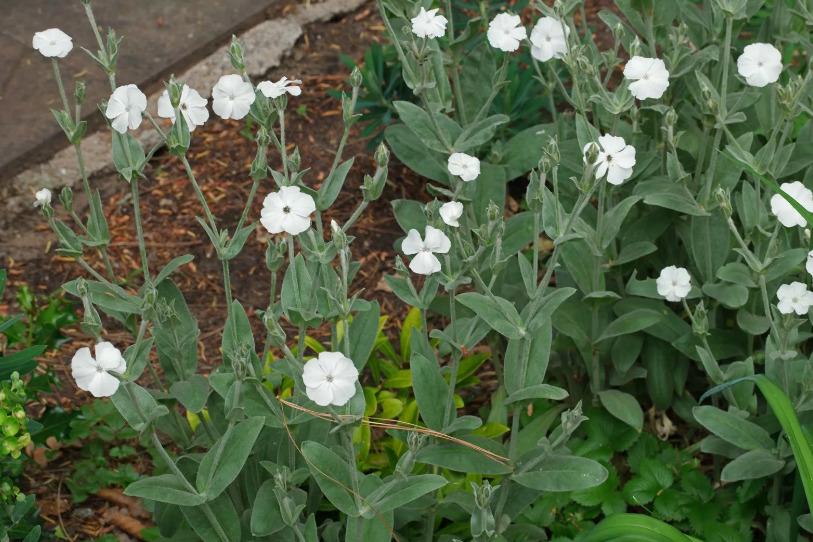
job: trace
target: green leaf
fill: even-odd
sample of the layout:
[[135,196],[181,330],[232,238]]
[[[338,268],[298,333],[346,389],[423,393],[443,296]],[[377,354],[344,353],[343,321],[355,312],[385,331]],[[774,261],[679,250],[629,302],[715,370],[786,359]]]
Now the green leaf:
[[252,451],[254,444],[264,425],[264,417],[253,417],[229,428],[202,459],[197,473],[196,482],[197,491],[210,501],[218,497],[239,474]]
[[442,476],[431,474],[424,474],[402,478],[393,478],[385,483],[364,498],[370,512],[362,515],[372,517],[376,514],[393,510],[409,503],[428,493],[432,492],[444,486],[449,482]]
[[636,309],[621,315],[607,326],[596,342],[600,342],[610,338],[633,333],[646,329],[661,321],[662,315],[658,312],[646,309]]
[[533,471],[518,473],[513,475],[512,479],[521,485],[540,491],[558,492],[583,490],[600,485],[607,479],[608,471],[599,463],[591,459],[577,456],[563,455],[551,455],[542,460]]
[[157,285],[166,279],[179,268],[193,261],[194,260],[194,256],[190,254],[186,254],[174,258],[164,266],[155,278],[155,284]]
[[219,535],[201,506],[182,506],[180,509],[187,523],[203,541],[221,541],[224,535],[228,541],[242,541],[240,519],[231,500],[228,495],[224,495],[207,504],[223,531],[223,536]]
[[345,182],[347,176],[354,162],[354,158],[350,158],[338,166],[323,182],[318,191],[316,199],[317,210],[323,211],[329,208],[336,200]]
[[349,356],[359,370],[365,366],[373,350],[378,336],[380,316],[380,305],[376,302],[372,302],[368,310],[356,314],[349,326],[350,351]]
[[467,126],[461,133],[453,145],[455,151],[459,152],[463,152],[483,144],[491,140],[499,126],[510,121],[510,117],[501,114],[493,115]]
[[350,492],[349,488],[353,487],[349,474],[349,464],[330,449],[314,441],[306,441],[301,444],[302,454],[308,465],[309,470],[327,499],[341,512],[349,516],[355,517],[359,515],[354,497]]
[[160,405],[148,391],[134,382],[121,382],[118,390],[111,398],[114,405],[122,416],[132,428],[139,432],[144,431],[150,423],[169,413],[167,407]]
[[519,390],[509,395],[505,400],[505,404],[509,404],[520,401],[535,399],[562,400],[569,396],[567,390],[556,386],[545,384],[537,384]]
[[37,367],[37,363],[35,358],[42,355],[47,348],[43,344],[36,346],[32,346],[5,356],[0,356],[0,381],[6,380],[10,378],[12,373],[16,371],[21,375],[25,375]]
[[617,514],[606,518],[591,530],[583,542],[702,542],[695,538],[685,535],[670,525],[659,520],[644,515],[634,514]]
[[[483,453],[461,445],[451,444],[431,444],[420,449],[416,457],[416,461],[445,468],[459,472],[475,473],[485,475],[503,475],[511,472],[511,467],[505,464],[490,458]],[[488,446],[490,451],[499,450],[500,455],[505,455],[494,442],[486,439],[471,437],[465,438],[476,444],[483,447]]]
[[774,454],[762,449],[755,449],[744,453],[726,465],[723,469],[720,477],[723,482],[732,482],[762,478],[770,476],[778,472],[784,467],[785,463],[782,459],[777,458]]
[[761,427],[733,413],[722,410],[712,406],[699,406],[692,408],[695,420],[712,433],[726,441],[745,450],[764,449],[773,449],[775,444],[769,433]]
[[130,496],[160,502],[184,506],[196,506],[204,503],[207,498],[194,492],[173,473],[143,478],[126,487],[124,494]]
[[451,120],[441,115],[434,115],[434,124],[429,112],[410,102],[402,101],[394,101],[393,105],[400,119],[423,143],[428,148],[441,153],[448,153],[449,149],[439,138],[433,124],[437,125],[448,142],[454,141],[459,135],[461,130],[459,126],[450,124]]
[[535,331],[550,321],[554,313],[559,307],[563,303],[575,293],[576,289],[569,287],[557,287],[552,291],[545,295],[538,311],[533,316],[528,327],[531,332]]
[[518,339],[524,336],[525,332],[518,312],[513,304],[504,298],[493,296],[488,296],[474,292],[467,292],[456,296],[459,302],[473,311],[486,322],[496,331],[510,339]]
[[615,417],[640,432],[643,426],[643,412],[640,405],[635,397],[627,393],[616,390],[606,390],[598,393],[600,401],[607,411]]
[[190,311],[182,294],[175,284],[169,280],[164,280],[157,287],[158,296],[156,303],[156,310],[157,316],[154,322],[153,332],[159,361],[169,381],[186,380],[196,373],[197,366],[197,342],[199,332],[197,322]]
[[809,509],[813,510],[813,450],[796,414],[793,404],[785,393],[773,382],[763,375],[756,375],[741,378],[725,383],[710,390],[701,397],[700,401],[713,394],[723,391],[732,386],[745,381],[754,382],[762,393],[780,424],[787,438],[790,443],[808,503]]
[[274,491],[275,487],[275,481],[271,479],[265,481],[258,491],[253,503],[251,510],[250,528],[253,535],[258,537],[269,536],[281,530],[285,527],[280,510],[278,500]]
[[442,431],[446,406],[445,401],[449,393],[448,385],[441,374],[439,365],[436,361],[428,359],[419,353],[413,351],[410,362],[413,389],[421,416],[428,427]]
[[207,378],[199,374],[195,374],[185,381],[178,381],[173,383],[170,388],[170,394],[175,398],[189,411],[196,413],[202,411],[206,404],[209,395],[211,391]]

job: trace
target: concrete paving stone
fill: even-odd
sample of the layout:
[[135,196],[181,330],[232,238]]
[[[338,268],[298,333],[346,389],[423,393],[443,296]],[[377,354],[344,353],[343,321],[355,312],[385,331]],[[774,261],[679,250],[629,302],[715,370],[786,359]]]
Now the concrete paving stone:
[[[75,80],[82,79],[88,83],[88,104],[95,104],[109,96],[110,90],[106,78],[99,68],[79,47],[96,52],[97,46],[80,0],[3,0],[0,29],[0,127],[0,179],[9,177],[23,167],[46,157],[63,143],[63,137],[48,108],[59,105],[50,62],[31,47],[31,38],[36,31],[56,26],[72,36],[75,49],[59,63],[68,93],[72,93]],[[266,9],[278,0],[105,0],[94,2],[94,13],[104,36],[109,26],[124,36],[119,61],[119,84],[135,83],[153,90],[172,72],[208,54],[233,33],[246,29],[262,20]],[[98,127],[102,119],[86,106],[86,112]]]

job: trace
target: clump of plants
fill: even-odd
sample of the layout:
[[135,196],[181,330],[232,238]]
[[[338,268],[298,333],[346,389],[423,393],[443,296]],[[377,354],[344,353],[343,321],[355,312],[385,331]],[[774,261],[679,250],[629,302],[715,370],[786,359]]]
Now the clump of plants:
[[[88,275],[63,285],[84,307],[83,328],[97,339],[95,347],[78,349],[70,364],[77,387],[110,399],[130,427],[157,451],[156,471],[125,490],[147,502],[164,539],[247,540],[256,538],[310,540],[540,540],[552,534],[588,541],[638,539],[691,540],[682,530],[713,540],[749,540],[746,519],[771,540],[794,540],[811,524],[802,496],[813,503],[813,454],[803,430],[811,378],[807,349],[811,304],[808,226],[813,218],[812,161],[803,144],[812,131],[809,50],[810,10],[743,0],[615,2],[618,10],[599,14],[613,36],[613,48],[599,51],[576,0],[535,3],[531,26],[498,3],[463,4],[381,0],[377,3],[413,100],[392,103],[400,122],[389,127],[357,195],[357,208],[341,223],[321,219],[340,194],[355,162],[343,156],[365,77],[355,70],[342,101],[344,128],[330,171],[317,187],[297,148],[286,143],[287,105],[308,89],[295,80],[253,82],[246,74],[244,49],[235,38],[228,51],[233,69],[210,92],[214,114],[246,124],[257,147],[248,199],[236,224],[225,225],[202,191],[187,153],[195,129],[209,120],[208,98],[174,78],[154,105],[136,86],[116,80],[120,36],[99,34],[89,0],[83,1],[99,50],[89,53],[109,77],[111,96],[100,108],[111,128],[114,164],[130,194],[142,270],[138,287],[117,278],[107,252],[110,236],[98,191],[83,177],[89,213],[78,216],[70,189],[63,189],[59,213],[46,190],[36,196],[65,256],[73,257]],[[222,363],[205,376],[197,364],[198,325],[171,274],[193,258],[182,254],[157,270],[144,241],[139,197],[146,164],[161,145],[182,164],[201,208],[200,225],[221,265],[224,293]],[[434,201],[394,200],[393,211],[404,233],[387,285],[411,309],[409,331],[397,352],[380,341],[381,308],[354,288],[354,223],[386,187],[390,148],[400,161],[425,178]],[[230,266],[258,227],[267,230],[268,305],[255,311],[266,333],[257,340],[245,304],[233,296]],[[68,100],[57,61],[72,51],[71,37],[53,29],[35,35],[34,44],[53,64],[64,109],[53,112],[82,162],[82,84]],[[658,416],[664,439],[672,435],[670,415],[698,439],[685,454],[644,437],[646,411]],[[536,123],[527,107],[520,118],[499,100],[519,80],[526,95],[543,94],[550,102]],[[744,509],[729,511],[716,531],[695,517],[691,507],[730,503],[732,490],[714,491],[718,481],[733,486]],[[468,406],[459,392],[488,361],[498,380],[487,401]],[[573,530],[548,521],[552,508],[583,506]],[[147,121],[162,136],[160,145],[146,150],[131,132]],[[111,322],[133,332],[131,345],[115,345],[104,339]],[[520,206],[506,199],[509,181],[528,178]],[[701,474],[698,450],[722,466]],[[329,332],[323,345],[307,338],[315,328]],[[264,194],[262,214],[250,215],[258,191]],[[771,485],[764,506],[755,493],[762,484]],[[280,170],[270,167],[269,152],[279,154]],[[389,441],[368,455],[374,437]],[[614,455],[627,450],[622,473]],[[99,270],[84,257],[98,251]],[[530,61],[511,62],[520,49]]]

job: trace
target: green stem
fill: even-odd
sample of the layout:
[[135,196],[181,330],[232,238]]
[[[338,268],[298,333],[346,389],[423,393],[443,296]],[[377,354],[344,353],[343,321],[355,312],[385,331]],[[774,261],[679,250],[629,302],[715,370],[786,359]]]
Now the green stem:
[[142,271],[145,283],[150,283],[151,279],[148,260],[143,232],[142,219],[140,211],[139,194],[137,176],[133,176],[130,182],[135,224],[139,251],[142,267]]

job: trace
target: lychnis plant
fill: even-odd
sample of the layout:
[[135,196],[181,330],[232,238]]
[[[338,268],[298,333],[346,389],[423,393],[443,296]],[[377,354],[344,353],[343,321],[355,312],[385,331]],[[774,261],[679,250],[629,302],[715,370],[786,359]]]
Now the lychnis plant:
[[[185,83],[171,79],[156,104],[157,119],[146,96],[136,85],[117,82],[117,60],[121,39],[111,30],[105,40],[98,31],[89,0],[82,0],[99,49],[89,54],[107,74],[112,94],[100,108],[112,131],[112,162],[130,192],[141,270],[140,287],[134,289],[119,279],[107,250],[111,238],[99,195],[83,172],[82,186],[90,208],[85,218],[74,208],[71,188],[61,191],[62,213],[53,207],[50,190],[39,191],[37,201],[59,241],[58,253],[75,259],[88,275],[65,284],[63,289],[83,301],[83,330],[97,339],[95,346],[78,348],[70,364],[77,386],[97,397],[109,397],[128,424],[157,452],[156,472],[127,486],[126,493],[147,500],[163,538],[232,541],[259,539],[389,540],[419,533],[431,539],[441,516],[434,515],[442,502],[457,503],[471,514],[471,535],[482,540],[505,530],[524,499],[509,500],[490,479],[499,475],[523,488],[518,495],[586,488],[601,482],[607,472],[596,462],[570,455],[565,443],[583,419],[578,408],[562,414],[562,423],[537,445],[545,430],[519,448],[515,439],[508,454],[497,435],[477,434],[484,421],[474,415],[459,416],[454,394],[461,357],[481,340],[487,328],[475,317],[455,318],[454,286],[451,290],[450,325],[430,332],[427,310],[441,281],[430,277],[418,293],[410,278],[392,278],[392,287],[420,308],[420,326],[411,333],[409,362],[413,389],[423,425],[365,416],[366,398],[359,381],[379,334],[380,305],[363,299],[351,286],[360,264],[353,260],[351,229],[369,203],[382,196],[390,153],[384,145],[375,152],[375,170],[364,176],[356,210],[342,223],[323,224],[322,215],[336,200],[354,163],[342,155],[353,124],[362,75],[353,72],[351,95],[343,97],[344,130],[332,166],[318,189],[313,187],[297,148],[289,152],[286,137],[286,107],[303,90],[297,80],[252,82],[246,73],[244,47],[234,38],[228,50],[234,73],[222,76],[211,91],[212,111],[223,119],[251,120],[257,151],[249,172],[253,182],[241,216],[234,227],[224,228],[198,182],[187,154],[194,131],[209,119],[208,99]],[[139,192],[149,158],[162,147],[182,164],[201,206],[200,228],[211,242],[222,269],[225,309],[220,364],[206,376],[199,372],[197,356],[198,323],[170,276],[193,257],[181,254],[156,271],[145,242]],[[264,340],[256,344],[247,310],[233,294],[230,267],[258,225],[272,235],[266,251],[270,304],[259,312],[266,332]],[[58,60],[72,51],[72,39],[55,28],[35,34],[34,47],[51,60],[64,108],[53,111],[82,164],[84,85],[78,83],[72,104],[63,88]],[[391,431],[402,443],[390,475],[365,474],[357,466],[358,425],[373,431]],[[413,230],[402,247],[414,256],[410,268],[423,275],[441,269],[435,253],[449,252],[450,240],[443,232],[428,225],[424,239]],[[541,296],[528,324],[510,323],[527,364],[533,334],[544,331],[535,348],[543,348],[550,329],[549,315],[560,294]],[[147,119],[162,141],[147,151],[132,133]],[[519,404],[540,396],[519,372],[510,402]],[[330,333],[329,345],[308,355],[307,331],[324,326]],[[110,324],[132,331],[134,341],[124,349],[104,339]],[[489,253],[501,254],[496,215],[484,232]],[[465,272],[483,280],[470,263],[455,256],[462,287]],[[267,190],[260,217],[251,216],[252,205],[259,189]],[[459,165],[464,175],[476,175],[468,158],[461,155]],[[471,307],[482,305],[480,293],[461,294]],[[84,256],[89,250],[99,252],[101,271]],[[270,150],[279,153],[280,171],[269,166]],[[557,400],[567,393],[551,386],[543,392]],[[282,322],[297,330],[291,346]],[[488,304],[485,322],[493,322],[493,307]],[[155,351],[161,371],[150,362]]]
[[[491,400],[492,416],[510,420],[509,458],[517,460],[524,416],[527,400],[578,398],[591,401],[640,432],[644,426],[644,406],[674,410],[685,422],[711,431],[701,450],[733,459],[719,474],[725,483],[771,478],[770,538],[795,540],[802,501],[784,489],[796,475],[785,436],[759,403],[752,384],[724,388],[724,404],[698,406],[696,397],[711,385],[761,373],[778,384],[800,411],[805,411],[812,379],[805,347],[811,306],[809,236],[813,205],[811,158],[803,143],[811,137],[810,9],[806,3],[730,0],[665,2],[616,0],[617,11],[600,11],[613,47],[599,50],[578,1],[536,2],[532,28],[526,28],[519,13],[503,11],[491,16],[481,1],[479,14],[444,3],[380,0],[380,12],[402,63],[403,78],[416,100],[394,104],[402,122],[387,129],[386,140],[402,163],[432,181],[426,189],[440,200],[425,207],[411,201],[394,201],[395,214],[404,231],[427,229],[420,246],[411,231],[401,247],[407,255],[422,250],[409,267],[443,285],[451,298],[447,306],[434,300],[431,309],[472,318],[464,338],[486,338],[502,384]],[[509,56],[528,49],[538,92],[548,92],[556,110],[539,112],[539,123],[530,130],[501,140],[511,124],[529,122],[495,113],[506,72],[489,70],[470,83],[480,66],[506,65]],[[523,206],[514,209],[506,199],[506,182],[530,170]],[[516,474],[499,486],[498,519],[512,499]],[[393,288],[406,302],[429,309],[432,296],[409,297],[409,288]],[[440,242],[434,228],[447,231],[454,242]],[[425,252],[448,255],[443,263],[426,257]],[[438,339],[456,338],[448,329]]]

